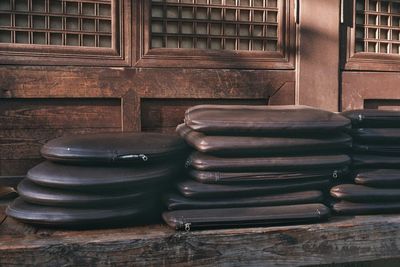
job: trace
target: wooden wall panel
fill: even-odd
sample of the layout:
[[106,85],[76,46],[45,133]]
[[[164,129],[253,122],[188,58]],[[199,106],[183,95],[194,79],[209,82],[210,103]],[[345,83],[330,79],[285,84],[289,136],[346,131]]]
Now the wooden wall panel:
[[[153,68],[149,69],[122,68],[54,67],[30,67],[2,66],[0,70],[0,175],[20,175],[39,161],[39,149],[42,143],[51,138],[67,133],[76,133],[106,131],[137,131],[146,130],[166,132],[172,130],[183,116],[184,110],[189,106],[202,103],[238,103],[273,104],[294,104],[295,71],[204,69]],[[175,115],[168,120],[162,118],[168,118],[171,113]]]
[[400,81],[400,76],[398,73],[384,72],[346,72],[348,71],[342,73],[342,106],[344,111],[347,110],[365,108],[379,108],[379,106],[386,106],[388,109],[388,103],[394,103],[394,107],[392,109],[399,105],[400,99],[400,91],[399,87]]
[[82,133],[105,131],[120,131],[122,123],[121,118],[120,99],[74,99],[70,98],[62,99],[0,99],[0,175],[21,175],[25,173],[28,168],[40,161],[39,149],[48,140],[65,134]]

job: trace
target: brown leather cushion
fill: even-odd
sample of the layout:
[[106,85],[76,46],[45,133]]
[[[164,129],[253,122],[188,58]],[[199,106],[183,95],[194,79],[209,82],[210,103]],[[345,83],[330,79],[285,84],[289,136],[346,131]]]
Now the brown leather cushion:
[[390,201],[396,202],[396,201],[400,202],[400,189],[385,189],[369,187],[361,185],[351,184],[342,184],[331,188],[330,192],[331,196],[335,197],[335,198],[352,202],[392,202]]
[[367,169],[363,170],[358,170],[354,181],[358,184],[375,187],[396,187],[400,188],[400,169]]
[[236,208],[214,209],[182,210],[163,212],[163,220],[170,226],[177,230],[184,230],[188,231],[192,229],[205,228],[233,227],[274,225],[285,224],[296,224],[320,221],[328,219],[330,215],[330,210],[324,204],[304,204],[300,205],[281,206],[271,207],[256,207]]
[[399,168],[400,164],[400,157],[398,156],[384,156],[380,155],[360,154],[353,154],[352,157],[352,162],[354,167],[357,168]]
[[353,144],[353,150],[355,153],[364,154],[370,154],[392,156],[400,156],[400,145],[388,144]]
[[300,181],[306,179],[326,179],[331,178],[340,180],[348,175],[349,171],[349,167],[345,166],[340,168],[333,169],[328,168],[324,168],[316,170],[306,170],[275,172],[229,172],[207,171],[199,171],[191,168],[188,173],[191,178],[201,183],[216,184],[225,184],[248,183],[250,182],[255,183],[271,184],[272,183],[287,181]]
[[354,128],[359,128],[363,127],[367,128],[369,127],[373,128],[377,127],[378,128],[400,128],[400,111],[381,110],[373,109],[366,109],[360,110],[354,110],[343,112],[342,115],[350,119]]
[[199,105],[188,109],[185,114],[185,124],[194,130],[206,133],[227,134],[229,135],[241,133],[251,134],[274,133],[304,132],[335,131],[350,127],[350,121],[339,114],[334,113],[305,106],[257,106],[235,105]]
[[59,227],[80,227],[85,228],[106,227],[110,227],[116,224],[135,224],[142,221],[144,217],[153,212],[159,212],[155,204],[153,203],[143,203],[139,204],[135,203],[129,203],[123,206],[119,205],[115,206],[91,208],[75,208],[53,207],[44,206],[26,203],[21,198],[17,198],[14,202],[9,205],[6,210],[6,215],[23,222],[37,225]]
[[250,184],[228,185],[208,184],[204,184],[189,180],[182,181],[177,184],[177,189],[183,196],[191,198],[200,198],[204,199],[209,198],[230,198],[233,196],[249,197],[286,192],[294,192],[314,190],[323,190],[329,188],[330,183],[330,179],[320,180],[306,179],[302,181],[290,182],[284,182],[265,185],[259,184]]
[[186,150],[186,146],[183,140],[177,136],[154,133],[101,133],[95,134],[65,136],[48,141],[41,149],[41,154],[47,159],[58,162],[71,162],[75,164],[121,163],[151,163],[155,161],[169,160],[173,161],[175,159]]
[[345,155],[329,155],[307,156],[289,156],[283,157],[276,156],[272,157],[237,157],[233,158],[213,156],[198,152],[193,152],[188,159],[186,165],[198,170],[207,171],[245,172],[248,171],[254,172],[261,171],[273,171],[277,170],[280,171],[299,170],[310,169],[333,168],[347,166],[350,164],[351,160],[349,156]]
[[385,143],[396,144],[400,144],[400,128],[361,128],[357,129],[352,129],[351,134],[356,141],[360,143],[368,144]]
[[129,203],[144,203],[150,199],[157,199],[155,192],[143,192],[135,190],[131,191],[126,191],[121,192],[117,191],[111,192],[84,192],[73,190],[54,189],[37,185],[25,178],[18,186],[18,192],[21,198],[25,201],[34,204],[50,206],[71,207],[77,207],[81,208],[92,207],[101,207]]
[[195,209],[227,208],[242,207],[273,206],[313,203],[321,203],[323,200],[323,193],[320,191],[302,191],[304,192],[299,192],[279,194],[244,197],[234,197],[219,199],[197,199],[187,198],[177,194],[169,194],[164,197],[165,206],[170,210]]
[[212,136],[197,132],[192,130],[183,123],[176,128],[178,133],[187,143],[198,151],[209,154],[222,155],[260,155],[283,154],[291,154],[320,152],[332,152],[339,153],[350,148],[352,143],[352,138],[348,135],[341,133],[333,134],[329,135],[325,134],[323,135],[309,134],[301,136],[283,136],[281,135],[265,137],[257,136]]
[[400,202],[380,203],[354,203],[345,201],[341,201],[336,203],[332,206],[333,212],[334,210],[337,214],[344,215],[363,215],[373,214],[396,213],[400,213]]
[[28,171],[27,178],[33,182],[45,186],[55,188],[81,190],[124,190],[128,189],[132,190],[136,189],[141,190],[147,187],[151,188],[155,185],[167,181],[178,173],[179,168],[173,164],[166,164],[150,167],[146,166],[142,167],[114,166],[78,166],[58,164],[46,161],[36,166]]

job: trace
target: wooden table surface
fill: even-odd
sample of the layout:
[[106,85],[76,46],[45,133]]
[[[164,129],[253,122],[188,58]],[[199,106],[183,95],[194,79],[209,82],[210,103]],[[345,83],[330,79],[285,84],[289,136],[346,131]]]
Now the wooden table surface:
[[267,227],[181,232],[176,232],[164,225],[156,225],[100,230],[72,231],[36,228],[16,221],[4,215],[4,206],[0,212],[0,266],[102,266],[106,265],[119,266],[267,266],[275,265],[284,266],[312,265],[381,260],[390,259],[392,266],[400,266],[400,215],[359,216],[334,218],[327,223],[278,227]]

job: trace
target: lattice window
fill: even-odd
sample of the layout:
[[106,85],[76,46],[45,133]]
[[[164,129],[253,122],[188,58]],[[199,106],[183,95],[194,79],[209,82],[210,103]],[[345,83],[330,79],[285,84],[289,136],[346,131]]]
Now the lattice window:
[[383,53],[390,54],[400,54],[400,2],[396,1],[372,0],[356,0],[356,16],[355,20],[356,24],[356,34],[355,51],[358,52]]
[[111,48],[113,36],[112,25],[112,0],[0,0],[0,43],[63,46],[94,47]]
[[279,51],[279,15],[280,11],[278,7],[280,0],[152,0],[151,9],[151,39],[150,44],[151,48],[178,48],[201,49],[215,49],[249,51]]

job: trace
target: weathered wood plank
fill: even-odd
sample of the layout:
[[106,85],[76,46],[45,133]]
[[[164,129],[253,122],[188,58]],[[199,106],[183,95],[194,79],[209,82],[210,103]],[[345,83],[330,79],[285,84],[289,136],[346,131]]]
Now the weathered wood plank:
[[176,232],[162,225],[156,225],[117,229],[82,231],[67,231],[39,229],[18,223],[8,217],[0,227],[0,266],[61,266],[68,265],[103,266],[107,265],[120,266],[267,266],[275,265],[284,266],[295,266],[381,260],[399,257],[400,237],[400,215],[395,215],[380,216],[363,216],[336,218],[327,223],[319,224],[262,228],[250,228],[185,232]]
[[[368,107],[365,102],[372,101],[390,100],[391,101],[400,100],[399,83],[400,85],[400,75],[395,72],[366,72],[346,71],[342,73],[342,107],[343,111],[355,109],[360,109]],[[399,110],[398,102],[389,108],[393,109],[396,105]],[[385,108],[384,104],[381,108]]]

